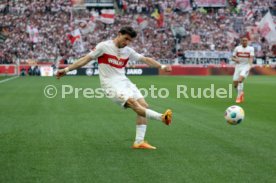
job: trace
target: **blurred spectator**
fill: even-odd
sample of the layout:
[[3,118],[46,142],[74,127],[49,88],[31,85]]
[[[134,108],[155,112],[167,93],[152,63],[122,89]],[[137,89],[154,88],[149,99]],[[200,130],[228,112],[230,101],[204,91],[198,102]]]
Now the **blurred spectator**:
[[[35,59],[62,60],[62,63],[67,63],[73,58],[79,57],[88,52],[98,43],[104,40],[113,38],[121,26],[128,25],[135,27],[139,31],[139,36],[131,45],[137,52],[158,59],[167,58],[171,59],[183,54],[187,50],[203,50],[232,51],[238,42],[239,37],[247,32],[246,27],[255,26],[269,9],[275,10],[274,1],[251,0],[253,2],[230,0],[230,7],[214,8],[199,8],[195,1],[187,1],[187,4],[177,0],[164,0],[160,1],[146,0],[116,0],[120,12],[116,16],[114,24],[104,24],[93,15],[99,11],[97,10],[80,9],[79,11],[72,9],[70,1],[66,0],[39,0],[35,1],[27,0],[2,0],[0,3],[0,27],[8,27],[8,37],[4,42],[0,43],[0,63],[8,64],[14,62],[16,58],[25,59]],[[75,29],[81,29],[84,49],[81,53],[79,50],[74,49],[67,36]],[[253,41],[256,46],[258,54],[261,56],[272,53],[267,42],[259,36],[255,36]],[[164,16],[164,25],[159,26],[157,22],[157,18],[153,18],[152,14],[157,8],[158,16]],[[195,43],[191,42],[191,35],[199,36],[201,42]],[[249,18],[244,18],[250,9],[254,15]],[[144,23],[140,25],[137,19],[140,15],[139,21]],[[237,36],[229,37],[230,33]]]

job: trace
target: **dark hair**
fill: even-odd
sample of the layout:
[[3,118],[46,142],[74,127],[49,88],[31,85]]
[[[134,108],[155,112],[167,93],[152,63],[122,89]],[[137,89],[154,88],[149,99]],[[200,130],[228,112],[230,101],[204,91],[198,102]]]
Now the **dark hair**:
[[130,36],[132,37],[130,38],[135,38],[137,36],[137,32],[131,27],[127,26],[126,27],[122,27],[119,32],[120,33],[123,35],[128,34]]
[[248,36],[247,35],[243,35],[239,38],[241,39],[245,38],[248,39]]

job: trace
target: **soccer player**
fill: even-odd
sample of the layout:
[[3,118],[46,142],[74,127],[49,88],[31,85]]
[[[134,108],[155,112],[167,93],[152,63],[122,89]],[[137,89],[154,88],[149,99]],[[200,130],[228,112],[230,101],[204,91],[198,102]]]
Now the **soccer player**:
[[63,69],[57,71],[57,77],[58,79],[70,71],[82,67],[92,60],[97,60],[98,62],[100,82],[102,87],[109,98],[116,103],[125,108],[130,108],[137,114],[136,127],[136,137],[132,148],[137,149],[157,149],[144,140],[147,126],[147,119],[152,119],[162,121],[165,125],[170,125],[172,121],[172,111],[169,109],[164,112],[164,114],[159,113],[148,108],[148,105],[138,89],[125,75],[125,66],[129,60],[138,60],[142,61],[150,66],[159,68],[169,72],[171,71],[171,66],[167,65],[163,65],[151,58],[141,55],[128,46],[137,35],[136,31],[131,27],[122,27],[119,31],[117,37],[114,39],[101,42],[88,54],[73,64]]
[[248,38],[246,37],[242,37],[241,41],[241,45],[237,46],[234,50],[232,59],[235,63],[236,61],[235,71],[233,77],[233,82],[234,86],[237,90],[238,94],[237,93],[236,103],[240,103],[244,102],[244,90],[243,92],[244,85],[244,81],[245,79],[248,75],[252,65],[254,56],[254,48],[250,46],[248,46]]

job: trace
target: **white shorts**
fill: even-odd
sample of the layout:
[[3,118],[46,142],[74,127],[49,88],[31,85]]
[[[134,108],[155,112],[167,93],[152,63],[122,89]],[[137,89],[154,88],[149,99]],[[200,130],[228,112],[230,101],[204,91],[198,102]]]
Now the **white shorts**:
[[240,76],[244,77],[245,79],[249,74],[249,73],[251,66],[249,65],[238,65],[235,67],[235,71],[233,77],[233,81],[238,81]]
[[118,79],[111,80],[111,81],[102,85],[102,89],[103,88],[107,98],[109,98],[114,102],[122,107],[124,107],[124,106],[126,102],[129,98],[132,98],[136,100],[143,98],[144,98],[140,91],[136,86],[136,85],[132,83],[129,79],[126,78],[122,80]]

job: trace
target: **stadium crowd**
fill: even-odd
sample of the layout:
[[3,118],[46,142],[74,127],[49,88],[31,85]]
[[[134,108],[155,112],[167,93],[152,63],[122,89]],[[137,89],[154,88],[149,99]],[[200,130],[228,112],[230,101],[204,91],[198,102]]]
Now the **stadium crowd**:
[[[168,58],[172,59],[184,53],[188,50],[203,50],[232,51],[239,41],[239,37],[247,33],[255,47],[257,56],[272,55],[272,52],[266,40],[260,36],[257,32],[252,31],[256,25],[269,10],[275,15],[275,0],[269,0],[265,1],[259,0],[240,1],[238,4],[235,0],[230,0],[226,7],[214,8],[209,7],[207,8],[198,7],[195,1],[190,1],[191,6],[181,3],[177,0],[164,0],[160,1],[148,0],[117,0],[115,6],[116,10],[115,21],[111,24],[106,24],[99,20],[97,14],[98,10],[84,9],[74,9],[70,1],[66,0],[4,0],[0,2],[0,26],[1,30],[0,55],[0,63],[13,63],[17,58],[24,59],[36,59],[40,60],[47,59],[61,59],[65,60],[82,56],[94,47],[98,43],[104,40],[114,37],[121,26],[126,25],[130,25],[134,27],[138,30],[139,34],[138,38],[132,43],[132,47],[139,53],[156,58]],[[79,28],[81,31],[83,50],[74,49],[68,35],[74,30]],[[249,10],[252,11],[252,17],[248,15]],[[89,28],[89,31],[82,31],[82,30]]]

